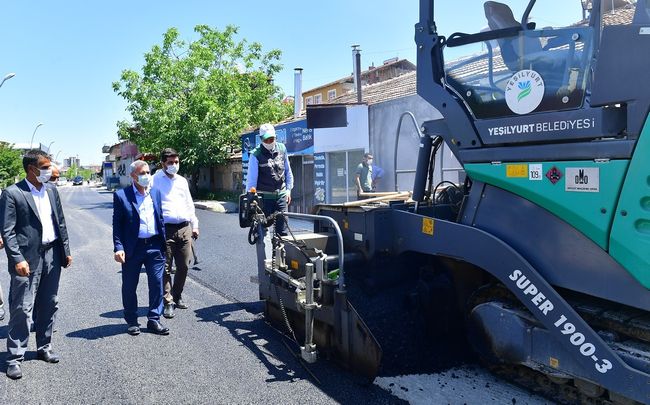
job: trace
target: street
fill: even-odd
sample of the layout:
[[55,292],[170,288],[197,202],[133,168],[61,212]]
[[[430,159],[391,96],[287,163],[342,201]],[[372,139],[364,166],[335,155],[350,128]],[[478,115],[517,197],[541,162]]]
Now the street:
[[[445,373],[434,376],[435,384],[409,384],[408,377],[382,376],[372,385],[326,360],[305,367],[294,355],[298,348],[265,322],[262,316],[262,305],[257,299],[257,286],[249,281],[255,271],[254,249],[246,242],[247,229],[239,229],[236,215],[197,210],[202,234],[196,245],[199,263],[191,269],[183,298],[191,308],[176,311],[176,318],[162,322],[172,330],[169,336],[159,336],[144,332],[138,336],[128,336],[122,315],[120,266],[113,261],[111,232],[112,192],[87,186],[59,188],[67,221],[74,264],[62,274],[59,297],[60,307],[52,346],[61,357],[61,363],[51,365],[36,359],[33,333],[23,369],[24,377],[16,382],[0,376],[0,404],[36,403],[396,403],[401,403],[405,399],[415,403],[471,403],[476,401],[502,403],[517,399],[517,403],[544,403],[541,399],[510,385],[499,383],[491,376],[466,373],[465,386],[455,385],[446,397],[440,382]],[[141,326],[146,325],[146,276],[142,273],[138,290]],[[0,371],[5,372],[6,343],[8,314],[0,328]],[[9,278],[4,269],[0,274],[0,281],[7,297]],[[2,253],[0,266],[6,270],[6,255]],[[462,395],[463,390],[474,391],[474,397]],[[419,396],[408,396],[409,388]],[[450,380],[459,378],[450,372]]]

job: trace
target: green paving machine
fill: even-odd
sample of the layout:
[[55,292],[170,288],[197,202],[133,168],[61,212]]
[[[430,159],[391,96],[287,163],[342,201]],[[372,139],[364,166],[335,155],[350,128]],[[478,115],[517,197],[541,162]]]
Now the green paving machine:
[[[315,361],[320,352],[369,377],[382,371],[388,352],[397,363],[409,347],[422,354],[427,345],[441,345],[434,337],[407,344],[414,329],[384,322],[395,313],[395,303],[408,301],[424,330],[461,334],[455,342],[466,342],[483,362],[528,377],[538,386],[548,385],[562,402],[650,404],[650,1],[582,1],[584,20],[564,28],[540,27],[531,16],[548,1],[523,1],[522,16],[516,16],[508,4],[492,1],[475,4],[487,29],[444,36],[437,32],[433,0],[420,0],[420,21],[415,25],[418,94],[439,111],[442,117],[422,124],[412,198],[404,200],[318,206],[314,215],[291,214],[314,222],[313,232],[280,236],[266,230],[272,221],[261,213],[262,200],[252,192],[241,196],[240,224],[251,229],[249,241],[257,245],[259,293],[266,304],[266,316],[295,334],[305,361]],[[452,151],[467,175],[463,184],[432,184],[435,155],[443,143]],[[329,126],[322,107],[318,112],[318,125]],[[342,122],[339,109],[332,107],[332,122]],[[396,288],[405,280],[410,282],[408,289]],[[387,334],[405,334],[398,342]],[[571,0],[562,7],[576,7]]]

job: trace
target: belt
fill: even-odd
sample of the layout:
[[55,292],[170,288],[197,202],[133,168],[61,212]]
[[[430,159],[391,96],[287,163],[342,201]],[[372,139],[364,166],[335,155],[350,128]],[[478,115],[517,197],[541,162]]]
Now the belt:
[[286,189],[284,190],[274,191],[268,192],[270,191],[258,191],[258,194],[261,195],[262,199],[278,199],[284,197],[288,192]]
[[42,253],[52,248],[57,244],[58,240],[59,239],[55,239],[55,240],[45,244],[41,244],[39,251]]
[[147,238],[138,238],[138,242],[143,244],[146,245],[150,245],[156,243],[160,243],[162,240],[160,236],[158,235],[154,235],[154,236]]
[[176,223],[166,223],[165,226],[168,227],[182,228],[189,225],[191,223],[188,221],[182,221],[184,222]]

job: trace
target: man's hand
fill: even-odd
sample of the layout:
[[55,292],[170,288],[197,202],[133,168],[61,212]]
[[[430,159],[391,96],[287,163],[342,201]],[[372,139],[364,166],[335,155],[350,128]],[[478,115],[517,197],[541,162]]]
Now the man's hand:
[[65,263],[63,267],[65,268],[69,268],[72,264],[73,260],[72,256],[66,256],[66,258]]
[[198,229],[193,229],[192,232],[192,237],[194,240],[198,239],[200,232],[199,234],[199,229],[197,228]]
[[115,252],[114,256],[114,260],[119,263],[124,264],[125,262],[125,252],[121,250],[122,251],[119,251]]
[[2,239],[0,237],[0,249],[3,249],[4,247],[4,243]]
[[287,204],[288,206],[291,202],[291,194],[288,194],[287,197]]
[[25,277],[30,275],[30,271],[28,262],[26,261],[21,261],[15,265],[15,269],[18,274],[18,275],[23,276]]

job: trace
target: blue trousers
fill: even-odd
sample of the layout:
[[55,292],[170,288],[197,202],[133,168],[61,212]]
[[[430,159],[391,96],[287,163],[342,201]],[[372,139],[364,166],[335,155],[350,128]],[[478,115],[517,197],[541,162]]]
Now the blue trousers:
[[138,301],[136,292],[142,267],[144,266],[146,271],[148,283],[149,297],[149,308],[147,316],[149,320],[159,320],[163,309],[163,276],[165,261],[165,256],[164,252],[165,248],[164,240],[160,237],[155,238],[153,242],[147,243],[140,239],[137,244],[133,254],[126,258],[125,262],[122,266],[122,299],[124,310],[124,317],[128,325],[138,325],[137,318]]
[[7,365],[13,365],[22,362],[28,345],[30,325],[33,321],[36,338],[36,345],[38,350],[50,350],[53,327],[58,309],[58,290],[61,271],[61,260],[60,247],[56,246],[40,252],[37,263],[31,263],[29,277],[19,276],[12,268],[10,272],[11,280],[9,298],[10,317],[8,330],[7,347]]

